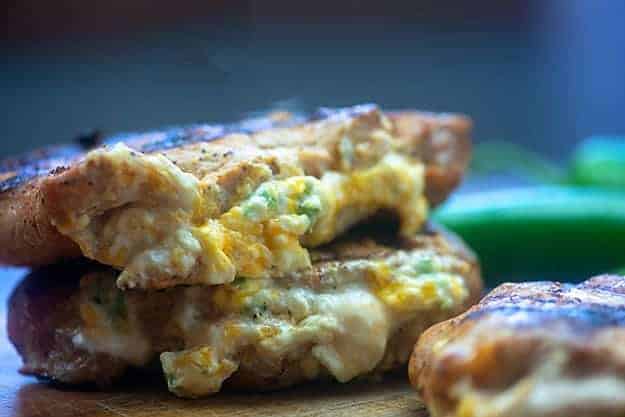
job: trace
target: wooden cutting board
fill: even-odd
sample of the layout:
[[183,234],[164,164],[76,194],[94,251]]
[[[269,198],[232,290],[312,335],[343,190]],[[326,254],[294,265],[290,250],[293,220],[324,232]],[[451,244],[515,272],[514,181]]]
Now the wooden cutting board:
[[319,384],[309,384],[295,388],[271,393],[223,393],[201,400],[186,400],[178,399],[168,392],[162,379],[155,377],[150,381],[134,378],[115,390],[104,392],[56,387],[19,374],[20,359],[8,341],[6,334],[6,301],[11,290],[24,274],[24,270],[0,268],[0,381],[0,417],[98,417],[103,416],[140,417],[249,417],[253,416],[296,417],[326,416],[331,417],[372,417],[376,416],[395,417],[427,417],[427,413],[408,384],[405,371],[376,381],[363,381],[346,384],[333,383]]

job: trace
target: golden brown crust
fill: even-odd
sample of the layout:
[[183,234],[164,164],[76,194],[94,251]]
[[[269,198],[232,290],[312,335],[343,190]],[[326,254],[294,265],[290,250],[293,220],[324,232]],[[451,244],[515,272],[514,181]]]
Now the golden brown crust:
[[406,142],[415,155],[423,159],[426,163],[426,193],[431,204],[436,205],[444,201],[449,194],[460,182],[467,168],[471,158],[471,142],[469,134],[473,125],[470,119],[461,115],[449,114],[439,114],[420,112],[403,111],[401,112],[390,113],[389,117],[394,123],[397,134],[402,138],[406,138]]
[[50,223],[40,185],[41,180],[37,179],[34,183],[30,183],[15,189],[6,192],[0,195],[0,263],[19,265],[39,265],[50,264],[64,258],[71,258],[80,256],[80,249],[74,242],[59,233]]
[[[593,416],[598,415],[621,416],[625,411],[625,355],[621,352],[625,338],[625,277],[603,275],[593,278],[579,285],[572,285],[543,282],[501,285],[474,307],[457,317],[433,326],[421,336],[413,352],[409,365],[410,380],[434,416],[485,416],[497,407],[499,416],[531,416],[538,415],[561,416],[574,415]],[[604,393],[592,394],[593,385]],[[560,389],[560,394],[550,394],[550,389]]]
[[[269,167],[273,175],[280,175],[280,171],[296,165],[308,175],[319,176],[325,171],[338,169],[336,139],[347,127],[352,135],[359,135],[389,122],[374,106],[358,106],[353,108],[326,112],[317,119],[302,124],[301,119],[262,119],[226,128],[202,125],[168,131],[104,139],[101,143],[108,144],[122,139],[132,148],[147,153],[161,153],[183,170],[199,178],[212,177],[223,191],[215,204],[227,206],[249,187],[265,179],[257,166]],[[50,218],[60,219],[70,208],[73,212],[105,210],[107,206],[123,204],[119,201],[102,201],[102,196],[119,185],[107,180],[107,175],[90,176],[80,169],[80,157],[85,153],[73,146],[31,154],[22,161],[5,161],[1,164],[0,201],[0,263],[19,265],[45,265],[64,258],[80,255],[78,247],[67,238],[61,235],[51,223]],[[465,117],[412,112],[390,114],[394,128],[407,148],[426,162],[426,190],[431,203],[440,203],[460,180],[470,154],[470,122]],[[367,152],[372,157],[385,150],[370,146]],[[365,164],[367,157],[365,153],[360,161]]]

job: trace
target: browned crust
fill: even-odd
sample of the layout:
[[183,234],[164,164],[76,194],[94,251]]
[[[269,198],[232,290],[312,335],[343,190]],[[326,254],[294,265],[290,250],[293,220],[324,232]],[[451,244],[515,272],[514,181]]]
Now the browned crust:
[[442,114],[408,111],[393,112],[389,116],[393,122],[398,135],[413,142],[412,148],[415,156],[421,157],[426,163],[426,192],[428,199],[432,205],[436,205],[444,201],[453,189],[459,185],[471,159],[471,147],[470,132],[473,124],[469,118],[454,114]]
[[[374,106],[357,106],[350,108],[321,112],[304,123],[301,118],[269,118],[243,122],[229,126],[200,125],[151,133],[111,137],[98,142],[106,144],[122,140],[132,148],[149,153],[162,153],[184,170],[197,176],[216,175],[228,186],[236,187],[245,176],[246,168],[257,156],[253,151],[255,141],[262,142],[261,148],[272,147],[298,148],[301,162],[309,175],[319,175],[331,168],[333,150],[316,147],[320,129],[332,130],[346,120],[355,119],[361,128],[380,123],[380,111]],[[3,161],[0,168],[0,205],[0,264],[37,266],[80,255],[80,250],[69,238],[62,236],[50,222],[51,214],[61,212],[68,207],[87,207],[110,186],[103,177],[94,183],[77,172],[78,163],[85,151],[73,146],[34,152],[21,159]],[[460,115],[439,115],[409,111],[389,114],[395,129],[411,151],[426,162],[426,191],[431,204],[440,203],[459,182],[466,167],[470,153],[470,120]],[[263,163],[278,167],[276,160],[280,156],[264,157]],[[289,141],[290,132],[300,132],[298,142]],[[305,147],[310,146],[315,149],[307,156]]]
[[[565,375],[572,378],[596,375],[614,375],[625,380],[625,357],[621,351],[625,338],[625,277],[603,275],[577,285],[542,282],[500,285],[479,303],[458,317],[442,322],[430,328],[420,338],[409,361],[409,375],[411,382],[434,415],[450,415],[459,402],[452,389],[457,382],[470,380],[474,388],[494,393],[509,388],[538,368],[556,352],[565,351],[568,358],[563,367]],[[589,404],[575,410],[564,407],[553,415],[570,415],[574,410],[576,415],[622,415],[625,410],[618,410],[600,403]]]
[[45,198],[40,187],[41,180],[37,179],[34,183],[29,183],[0,195],[0,263],[19,265],[41,265],[50,264],[65,258],[71,258],[80,256],[81,252],[78,246],[71,240],[59,233],[49,220],[48,211],[45,205]]
[[[106,385],[120,377],[129,366],[125,361],[102,354],[93,355],[75,346],[70,338],[79,329],[78,295],[80,278],[91,272],[101,270],[110,271],[107,267],[88,262],[80,263],[73,262],[66,265],[53,265],[34,272],[21,283],[11,296],[8,314],[9,337],[24,361],[23,372],[46,377],[68,383],[94,382],[99,385]],[[414,249],[432,250],[442,255],[452,255],[468,262],[471,269],[462,275],[471,293],[465,303],[454,311],[448,310],[438,313],[426,312],[413,323],[415,330],[410,336],[389,340],[389,346],[407,352],[402,361],[384,362],[376,372],[385,371],[403,366],[418,334],[432,324],[459,313],[469,307],[481,295],[482,285],[479,266],[473,253],[459,240],[440,229],[431,229],[413,239],[388,241],[382,244],[376,235],[372,235],[366,230],[361,234],[350,236],[347,240],[313,251],[314,262],[312,270],[297,275],[297,283],[317,290],[323,277],[339,263],[355,259],[386,258],[399,249],[409,250]],[[256,390],[272,390],[300,383],[310,379],[302,370],[299,362],[284,358],[278,363],[260,363],[254,356],[254,352],[249,352],[252,358],[247,362],[243,361],[240,368],[225,385],[236,388]],[[143,299],[141,313],[147,334],[158,351],[184,349],[181,335],[163,335],[162,326],[154,326],[153,323],[165,323],[171,316],[172,305],[184,289],[179,287],[155,292],[128,290],[125,295]],[[111,271],[111,280],[116,275]]]
[[[9,301],[7,328],[9,337],[23,358],[22,373],[48,378],[67,383],[77,384],[91,381],[96,382],[101,386],[109,385],[112,380],[122,374],[127,367],[123,361],[104,354],[91,354],[85,351],[76,349],[72,341],[73,331],[80,323],[78,296],[80,276],[103,268],[91,263],[73,262],[66,265],[55,265],[40,271],[34,271],[16,289]],[[53,275],[55,279],[40,279],[42,275]]]

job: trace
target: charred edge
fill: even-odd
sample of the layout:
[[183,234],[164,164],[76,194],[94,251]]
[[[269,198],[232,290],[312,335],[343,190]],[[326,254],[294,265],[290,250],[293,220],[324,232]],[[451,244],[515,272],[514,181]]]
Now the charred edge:
[[6,159],[0,162],[0,174],[5,173],[12,173],[13,175],[0,182],[0,192],[6,192],[19,186],[33,178],[49,173],[73,158],[82,153],[82,148],[75,145],[63,145],[59,146],[53,146],[33,151],[15,158]]
[[[225,130],[223,126],[218,126],[208,125],[202,126],[198,125],[182,128],[172,128],[165,132],[160,139],[145,143],[134,148],[139,151],[149,153],[166,150],[180,146],[201,142],[207,142],[212,141],[224,135]],[[131,135],[127,139],[119,137],[113,137],[107,140],[107,144],[113,144],[127,140],[133,140]]]
[[[141,143],[141,138],[158,132],[120,134],[103,139],[97,131],[87,136],[76,145],[54,146],[30,152],[20,157],[6,160],[0,162],[0,173],[16,171],[15,175],[0,182],[0,192],[9,191],[36,177],[49,173],[60,164],[66,163],[79,156],[85,151],[101,145],[111,145],[121,142],[127,142],[127,145],[141,152],[149,153],[166,150],[185,145],[201,142],[210,142],[230,134],[240,133],[249,134],[272,128],[285,127],[292,127],[310,121],[316,121],[332,118],[344,118],[361,114],[374,110],[377,106],[368,104],[342,109],[336,109],[322,108],[308,116],[296,115],[285,121],[278,121],[265,117],[248,119],[227,125],[216,125],[200,124],[183,127],[173,127],[158,135],[158,139]],[[133,147],[133,141],[137,142]]]
[[5,173],[28,168],[35,169],[38,167],[42,169],[49,167],[51,163],[58,159],[59,160],[70,158],[82,152],[82,147],[74,145],[57,145],[35,150],[13,158],[8,158],[4,160],[0,161],[0,173]]
[[101,131],[97,130],[93,130],[93,131],[77,136],[74,141],[85,150],[89,150],[101,144],[103,139],[103,135]]
[[11,190],[17,187],[31,179],[42,174],[36,171],[28,169],[5,180],[0,183],[0,194]]
[[314,121],[322,120],[332,118],[344,118],[351,117],[367,113],[378,109],[378,106],[374,104],[369,103],[345,108],[332,108],[322,107],[312,113],[309,120]]

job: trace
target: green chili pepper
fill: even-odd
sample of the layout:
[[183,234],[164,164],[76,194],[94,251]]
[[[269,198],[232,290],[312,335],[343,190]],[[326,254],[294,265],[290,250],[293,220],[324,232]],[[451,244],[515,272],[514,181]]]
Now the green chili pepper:
[[499,172],[507,172],[543,183],[562,183],[568,180],[566,171],[560,166],[536,153],[514,143],[494,141],[496,142],[484,142],[476,145],[473,154],[470,172],[480,175],[488,175]]
[[625,192],[595,188],[556,186],[540,186],[460,195],[452,199],[433,214],[433,219],[459,234],[479,256],[488,285],[495,285],[502,280],[529,279],[559,279],[569,281],[613,270],[625,264]]
[[572,160],[570,176],[572,183],[582,185],[591,185],[618,188],[625,190],[625,137],[604,137],[596,136],[585,140],[576,150]]
[[611,271],[611,273],[625,276],[625,267],[623,266],[620,267],[615,269],[616,270]]
[[513,173],[522,177],[527,177],[545,184],[562,184],[625,189],[625,137],[613,137],[595,136],[587,139],[577,146],[568,167],[561,166],[535,153],[515,144],[504,142],[486,142],[477,145],[475,150],[471,168],[471,172],[483,175],[504,171]]

